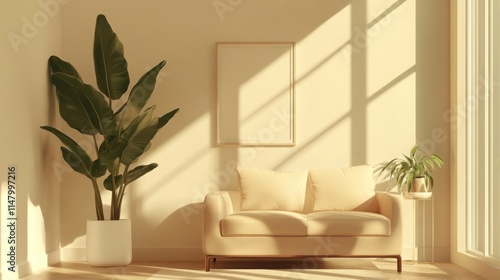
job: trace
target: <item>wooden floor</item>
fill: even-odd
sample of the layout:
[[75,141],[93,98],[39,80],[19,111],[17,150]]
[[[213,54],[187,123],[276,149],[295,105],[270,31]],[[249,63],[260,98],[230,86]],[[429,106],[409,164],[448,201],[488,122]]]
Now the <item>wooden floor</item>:
[[484,279],[456,265],[449,263],[422,264],[403,262],[403,269],[402,273],[396,273],[396,260],[336,259],[325,259],[313,262],[306,260],[265,260],[261,261],[247,260],[217,260],[210,272],[204,272],[204,262],[149,262],[133,263],[125,267],[116,267],[102,268],[92,267],[84,263],[62,263],[51,267],[46,270],[21,279],[30,280],[48,280],[117,279],[151,280],[170,279],[232,279],[236,280],[249,279],[307,279],[316,280],[320,274],[329,279],[356,279],[360,280],[371,279],[456,279],[461,280]]

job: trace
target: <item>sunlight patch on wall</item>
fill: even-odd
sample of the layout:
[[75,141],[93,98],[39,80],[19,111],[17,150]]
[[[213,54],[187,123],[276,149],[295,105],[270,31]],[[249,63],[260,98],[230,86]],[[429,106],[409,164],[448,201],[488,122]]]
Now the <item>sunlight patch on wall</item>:
[[[351,51],[350,47],[351,33],[351,17],[352,9],[351,5],[347,5],[333,16],[297,43],[297,65],[296,69],[297,81],[297,104],[300,104],[297,114],[300,119],[298,131],[301,133],[302,143],[308,146],[306,149],[311,151],[301,153],[301,157],[311,158],[313,162],[320,163],[322,158],[326,163],[333,158],[345,157],[336,155],[318,157],[324,149],[310,148],[311,147],[323,147],[317,142],[330,142],[331,151],[338,150],[348,151],[342,147],[349,146],[348,139],[344,136],[351,134],[346,130],[344,119],[349,113],[351,109]],[[301,108],[308,108],[310,110],[300,112]],[[338,132],[343,136],[335,139]],[[314,108],[313,113],[310,108]]]
[[[300,41],[297,45],[297,65],[296,69],[297,79],[296,87],[298,108],[297,115],[300,119],[298,131],[301,136],[301,143],[304,147],[300,152],[298,159],[303,162],[313,162],[316,167],[331,166],[332,162],[336,162],[340,165],[345,161],[350,161],[350,151],[351,147],[350,134],[351,124],[349,116],[352,104],[351,95],[352,87],[351,66],[351,17],[352,9],[351,5],[347,5]],[[294,159],[289,159],[291,165]]]
[[367,90],[368,96],[372,96],[399,77],[407,70],[416,64],[416,9],[414,0],[408,0],[403,3],[395,10],[381,18],[377,18],[370,22],[365,34],[368,47],[366,48],[367,58]]
[[351,38],[351,6],[347,5],[341,10],[311,32],[299,42],[297,42],[297,51],[296,56],[298,61],[296,71],[298,80],[307,79],[310,73],[314,71],[324,63],[334,56],[341,54],[344,58],[349,59],[350,57],[348,46],[349,41]]

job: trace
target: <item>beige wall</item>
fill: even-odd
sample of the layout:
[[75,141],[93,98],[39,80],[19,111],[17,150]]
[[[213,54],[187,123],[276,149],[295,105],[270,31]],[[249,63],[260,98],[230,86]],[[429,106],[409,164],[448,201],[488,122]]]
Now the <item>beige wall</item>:
[[[226,0],[184,1],[74,1],[64,6],[62,18],[62,56],[78,68],[86,81],[94,83],[91,48],[95,18],[99,13],[104,13],[124,44],[132,81],[162,59],[168,60],[151,103],[157,104],[160,113],[180,106],[181,112],[161,131],[143,162],[158,162],[159,168],[129,189],[124,215],[133,219],[134,259],[200,258],[200,203],[207,191],[236,188],[233,169],[236,164],[284,170],[365,164],[376,164],[408,152],[416,141],[427,151],[437,153],[449,162],[449,122],[446,116],[449,104],[449,1],[300,1]],[[220,147],[215,145],[215,44],[219,41],[296,41],[296,147],[252,148]],[[85,220],[93,217],[92,194],[88,180],[61,167],[61,240],[65,256],[69,259],[82,257],[85,240]],[[436,189],[436,259],[449,260],[449,171],[445,168],[435,173]],[[81,145],[88,145],[88,139],[81,139]],[[405,246],[410,246],[412,239],[406,239]]]
[[[54,152],[56,148],[38,126],[55,121],[54,104],[55,100],[49,89],[47,61],[49,55],[60,53],[60,8],[62,1],[14,1],[8,0],[0,2],[0,32],[2,39],[0,43],[1,71],[2,90],[0,94],[2,108],[0,112],[1,141],[0,178],[2,190],[0,205],[2,236],[0,245],[1,251],[1,259],[2,279],[12,279],[18,275],[25,275],[45,267],[48,262],[59,261],[59,185],[48,165],[55,156]],[[7,166],[16,166],[17,195],[16,248],[16,273],[8,271],[6,256],[11,250],[6,238],[12,236],[10,230],[6,230],[8,222],[7,216]]]
[[[20,223],[18,238],[24,239],[19,255],[27,270],[41,259],[58,258],[61,245],[63,259],[84,259],[85,221],[94,217],[92,192],[88,180],[70,171],[60,157],[57,141],[42,132],[38,127],[50,123],[75,136],[57,114],[53,92],[49,91],[46,59],[52,54],[59,54],[78,68],[86,81],[93,84],[92,45],[95,17],[100,13],[104,13],[124,44],[133,83],[148,69],[163,59],[168,60],[150,104],[157,104],[157,113],[180,107],[181,111],[158,135],[143,162],[158,162],[160,167],[128,189],[123,216],[133,219],[134,259],[196,259],[200,257],[201,203],[206,192],[236,188],[233,169],[236,164],[284,170],[380,163],[407,152],[416,141],[428,151],[437,153],[449,162],[449,12],[448,1],[340,1],[322,0],[306,1],[266,0],[142,1],[52,1],[63,11],[47,10],[48,19],[16,52],[9,40],[2,40],[2,79],[5,85],[2,94],[2,128],[14,132],[15,137],[2,139],[2,169],[12,163],[18,165],[23,190],[19,196],[20,212],[25,218]],[[220,147],[215,145],[215,44],[219,41],[296,41],[296,147],[250,148]],[[449,173],[447,167],[436,172],[436,260],[449,260]],[[23,33],[23,17],[31,19],[43,9],[37,1],[28,2],[4,1],[0,13],[7,24],[1,26],[2,34]],[[81,146],[89,147],[89,139],[79,138]],[[412,242],[407,238],[405,247]]]

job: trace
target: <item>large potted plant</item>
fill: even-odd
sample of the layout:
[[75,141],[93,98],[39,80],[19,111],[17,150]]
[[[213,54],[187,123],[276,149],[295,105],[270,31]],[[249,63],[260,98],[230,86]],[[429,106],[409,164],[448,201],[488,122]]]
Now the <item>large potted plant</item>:
[[419,149],[419,144],[412,147],[409,155],[403,155],[403,158],[395,158],[387,162],[383,163],[379,173],[379,175],[387,171],[390,179],[395,178],[398,186],[399,190],[403,190],[404,187],[407,192],[416,192],[418,193],[430,191],[433,187],[434,181],[432,174],[435,168],[444,165],[444,162],[438,155],[434,154],[427,155],[422,153]]
[[[128,90],[130,80],[127,68],[128,64],[124,56],[123,46],[104,15],[97,15],[93,48],[93,57],[97,88],[85,83],[76,69],[69,63],[56,56],[49,57],[49,65],[52,73],[49,81],[55,86],[60,116],[72,128],[84,135],[91,135],[94,151],[90,152],[84,150],[77,142],[61,131],[51,126],[40,127],[54,134],[64,144],[61,148],[63,158],[73,170],[83,175],[89,179],[93,188],[96,219],[87,221],[87,263],[96,266],[125,265],[131,263],[131,225],[129,219],[120,219],[121,209],[127,186],[157,167],[156,163],[134,166],[140,157],[150,148],[152,139],[163,126],[178,112],[178,108],[159,117],[153,116],[155,106],[144,108],[155,87],[157,75],[167,62],[162,61],[142,76],[131,89],[127,98],[121,98]],[[111,195],[109,219],[105,219],[101,194],[105,190],[110,191]]]

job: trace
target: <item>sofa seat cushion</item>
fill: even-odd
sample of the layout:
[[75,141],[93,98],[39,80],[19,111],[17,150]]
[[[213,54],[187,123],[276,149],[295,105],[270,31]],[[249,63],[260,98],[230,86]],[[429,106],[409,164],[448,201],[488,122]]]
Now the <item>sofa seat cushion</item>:
[[289,211],[259,210],[257,211],[245,211],[232,214],[227,216],[221,220],[221,235],[224,236],[306,236],[307,230],[307,226],[306,215]]
[[391,232],[391,223],[388,218],[380,214],[370,212],[354,211],[323,211],[307,214],[308,228],[307,235],[310,236],[390,236]]

